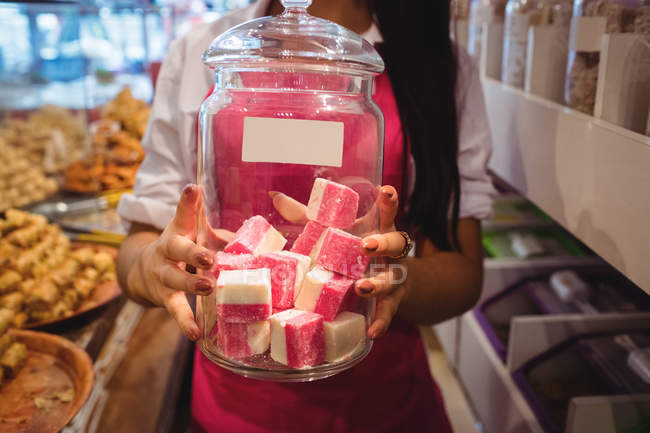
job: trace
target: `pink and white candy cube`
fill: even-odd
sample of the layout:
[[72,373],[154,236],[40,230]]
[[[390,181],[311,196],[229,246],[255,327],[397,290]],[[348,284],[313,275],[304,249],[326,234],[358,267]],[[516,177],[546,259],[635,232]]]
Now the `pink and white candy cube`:
[[306,275],[301,291],[295,303],[295,308],[321,314],[326,321],[334,319],[341,310],[343,303],[348,297],[349,292],[352,291],[353,281],[335,273],[317,266]]
[[345,228],[351,227],[355,221],[358,209],[359,201],[359,194],[352,189],[344,185],[321,178],[316,178],[314,183],[307,208],[307,217],[311,220],[328,227]]
[[259,215],[256,215],[244,221],[243,225],[237,230],[233,239],[228,243],[224,249],[225,253],[240,254],[251,254],[256,256],[265,253],[282,250],[287,241],[266,219]]
[[258,257],[258,261],[261,267],[269,269],[271,277],[272,301],[272,307],[283,309],[291,308],[298,293],[303,283],[303,279],[309,268],[311,261],[309,257],[304,255],[286,251],[282,251],[262,254]]
[[351,312],[341,312],[334,320],[324,322],[325,354],[325,362],[335,362],[343,359],[353,354],[361,342],[365,339],[366,333],[366,321],[363,315]]
[[267,320],[249,323],[232,323],[221,320],[216,324],[216,343],[225,356],[236,359],[240,359],[255,355],[262,354],[268,350],[270,342],[270,322]]
[[308,221],[302,232],[295,241],[290,251],[305,255],[310,257],[313,262],[318,251],[318,243],[327,227],[320,224],[314,221]]
[[254,269],[263,267],[258,262],[257,258],[251,254],[232,254],[220,251],[215,254],[213,271],[214,270],[214,275],[218,277],[219,272],[223,270],[231,270]]
[[361,253],[361,238],[338,229],[328,228],[323,235],[316,255],[316,263],[325,269],[339,273],[353,279],[358,279],[363,276],[371,258]]
[[217,286],[215,291],[216,303],[216,312],[220,320],[235,323],[250,323],[265,320],[271,315],[271,281],[269,269],[247,269],[245,270],[225,270],[220,272],[217,281]]
[[271,330],[271,358],[275,361],[293,368],[302,368],[317,365],[323,362],[325,353],[324,342],[324,322],[322,316],[312,312],[290,309],[270,316]]

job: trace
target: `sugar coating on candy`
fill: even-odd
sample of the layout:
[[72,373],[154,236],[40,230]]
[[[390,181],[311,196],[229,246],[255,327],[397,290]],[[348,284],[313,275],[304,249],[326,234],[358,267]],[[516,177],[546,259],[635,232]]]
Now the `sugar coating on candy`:
[[361,313],[364,306],[362,303],[362,298],[356,294],[354,288],[351,288],[348,292],[341,305],[340,311],[342,312],[345,311]]
[[227,322],[246,323],[261,321],[267,319],[271,314],[271,282],[269,269],[249,269],[245,270],[225,270],[220,272],[217,281],[217,286],[215,291],[216,303],[216,312],[220,319]]
[[311,193],[307,208],[307,217],[311,220],[328,227],[345,228],[351,227],[355,221],[358,209],[359,201],[359,194],[352,189],[344,185],[321,178],[316,178]]
[[314,221],[308,221],[303,230],[294,243],[290,251],[308,256],[314,261],[317,250],[317,245],[320,239],[327,227],[320,224]]
[[269,347],[270,341],[270,322],[267,320],[249,323],[232,323],[221,320],[217,322],[216,343],[224,355],[230,358],[239,359],[259,354],[266,352]]
[[257,258],[251,254],[232,254],[220,251],[215,254],[214,265],[214,273],[218,276],[219,271],[228,270],[254,269],[263,267],[258,262]]
[[282,250],[287,241],[268,221],[261,216],[257,215],[245,220],[241,227],[237,231],[233,239],[228,243],[224,249],[225,253],[242,254],[250,254],[257,255],[270,252]]
[[261,266],[270,270],[271,279],[272,305],[275,308],[291,308],[302,284],[304,277],[308,270],[311,260],[309,257],[296,253],[284,251],[261,254],[258,259]]
[[342,309],[343,303],[352,287],[353,281],[317,266],[306,275],[300,294],[296,300],[295,307],[302,310],[315,312],[322,315],[325,320],[333,320]]
[[317,365],[324,361],[324,336],[323,317],[318,314],[294,309],[290,309],[270,316],[271,330],[271,358],[275,361],[293,368],[300,368]]
[[340,230],[332,228],[328,228],[321,239],[316,258],[317,264],[326,269],[346,276],[353,279],[358,279],[363,276],[370,260],[369,256],[364,256],[361,252],[361,238]]
[[351,355],[364,340],[366,335],[366,321],[363,315],[351,312],[341,312],[334,320],[324,322],[325,348],[325,362],[333,362],[342,360]]

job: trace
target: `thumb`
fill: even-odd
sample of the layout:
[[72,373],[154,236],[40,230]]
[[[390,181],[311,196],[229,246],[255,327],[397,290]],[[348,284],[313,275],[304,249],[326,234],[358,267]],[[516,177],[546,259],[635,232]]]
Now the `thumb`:
[[176,211],[175,215],[169,226],[170,231],[174,234],[178,234],[188,236],[194,238],[196,234],[197,219],[198,209],[200,201],[200,189],[198,185],[190,184],[183,189]]
[[395,229],[395,219],[397,215],[399,206],[398,194],[395,188],[389,185],[381,187],[378,199],[377,200],[380,216],[380,232],[384,233],[396,230]]

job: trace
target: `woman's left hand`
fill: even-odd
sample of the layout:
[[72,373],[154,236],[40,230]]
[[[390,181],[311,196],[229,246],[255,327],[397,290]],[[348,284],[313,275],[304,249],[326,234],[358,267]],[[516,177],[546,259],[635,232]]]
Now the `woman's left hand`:
[[377,302],[374,320],[368,330],[368,338],[374,339],[384,334],[387,330],[393,317],[397,312],[400,304],[406,293],[406,286],[404,285],[406,268],[399,265],[399,261],[389,258],[400,255],[404,249],[406,241],[400,232],[396,231],[394,220],[397,214],[399,202],[397,192],[392,186],[382,186],[377,201],[380,219],[380,233],[368,236],[362,239],[362,253],[367,256],[376,257],[385,257],[386,261],[382,270],[367,277],[356,281],[355,286],[356,293],[360,296],[365,298],[376,297]]

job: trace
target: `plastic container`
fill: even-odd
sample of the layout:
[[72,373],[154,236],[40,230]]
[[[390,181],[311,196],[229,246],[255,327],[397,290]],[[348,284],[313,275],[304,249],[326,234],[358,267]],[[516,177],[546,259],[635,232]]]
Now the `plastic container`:
[[504,32],[504,40],[502,64],[502,81],[506,84],[523,89],[526,75],[527,50],[529,29],[533,26],[546,26],[550,25],[569,28],[571,16],[571,0],[509,0],[506,7],[506,14]]
[[[645,383],[637,373],[627,365],[629,350],[617,341],[617,335],[594,335],[574,338],[559,345],[526,363],[523,367],[513,373],[513,377],[546,433],[564,433],[570,399],[575,397],[640,394],[650,392],[650,384]],[[639,347],[650,347],[650,333],[634,332],[627,336]]]
[[520,196],[512,195],[500,195],[495,198],[493,205],[493,216],[491,220],[483,222],[485,228],[486,225],[493,226],[500,225],[505,226],[510,225],[539,224],[551,224],[553,220],[540,209],[531,202]]
[[[200,346],[205,355],[219,365],[244,376],[277,381],[307,381],[331,376],[356,364],[369,352],[372,342],[365,337],[374,305],[357,297],[344,280],[358,280],[367,264],[360,255],[359,239],[379,229],[375,203],[382,175],[384,117],[372,98],[374,77],[384,70],[383,62],[373,47],[360,36],[336,24],[310,16],[305,9],[312,2],[282,0],[286,9],[280,16],[259,18],[231,29],[215,39],[204,54],[203,61],[215,71],[216,85],[200,109],[198,178],[205,206],[199,218],[198,243],[218,253],[216,269],[207,274],[217,279],[217,290],[197,303],[204,331]],[[215,234],[219,228],[235,232],[247,221],[235,240],[226,246]],[[278,249],[282,249],[313,256],[302,268]],[[272,313],[269,326],[267,269],[270,273]],[[244,311],[252,303],[261,308],[254,314],[236,313]],[[351,336],[359,336],[355,344],[342,341]],[[319,266],[347,276],[327,274]],[[299,309],[311,311],[308,316],[294,311]],[[301,285],[299,277],[310,269]],[[248,272],[240,269],[262,267]],[[321,284],[328,279],[328,290]],[[278,312],[290,308],[294,313]]]
[[602,34],[617,33],[634,33],[650,35],[650,3],[646,0],[575,0],[569,47],[569,54],[565,93],[565,101],[567,106],[593,116],[596,96]]
[[[511,318],[519,316],[553,315],[562,314],[584,314],[579,305],[573,302],[563,302],[551,288],[549,273],[521,280],[485,300],[473,311],[477,320],[498,356],[504,361],[507,357]],[[613,273],[577,272],[580,278],[586,282],[589,288],[588,302],[596,313],[631,313],[650,310],[650,301],[645,293],[625,279]]]
[[487,24],[498,23],[504,23],[505,9],[507,0],[473,0],[470,5],[469,20],[468,52],[477,59],[480,58],[482,39],[483,26]]

